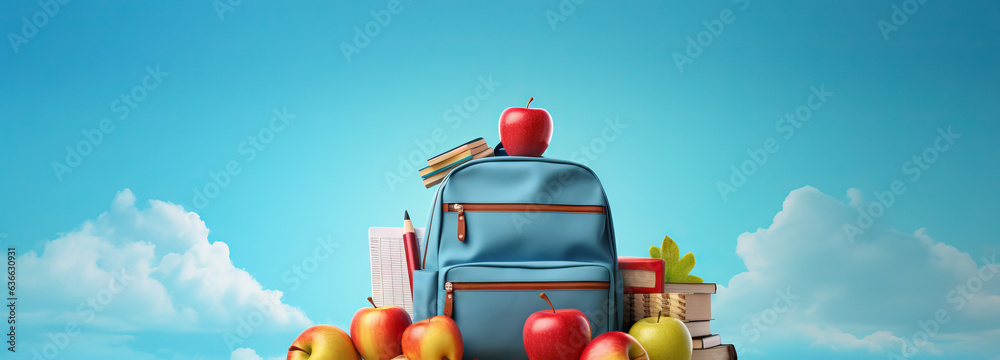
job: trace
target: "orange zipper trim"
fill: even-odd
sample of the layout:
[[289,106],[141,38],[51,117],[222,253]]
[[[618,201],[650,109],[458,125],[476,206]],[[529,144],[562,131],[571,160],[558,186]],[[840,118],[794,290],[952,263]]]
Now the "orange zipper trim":
[[522,203],[514,204],[498,204],[494,203],[488,204],[481,203],[469,204],[445,203],[443,206],[443,212],[455,212],[458,214],[457,237],[460,241],[466,240],[466,228],[465,211],[519,212],[552,212],[575,213],[592,213],[605,214],[606,210],[605,206],[579,205],[535,204]]
[[606,281],[563,281],[559,282],[446,282],[445,285],[446,294],[444,316],[452,317],[453,311],[454,291],[464,291],[468,290],[477,291],[507,291],[540,290],[604,290],[610,288],[610,283]]
[[521,204],[486,204],[482,203],[468,204],[443,204],[445,212],[474,211],[494,211],[499,212],[503,211],[522,212],[536,211],[543,212],[591,213],[605,213],[605,206],[579,205],[538,204],[519,203]]
[[453,290],[576,290],[599,289],[608,289],[610,285],[605,281],[561,281],[559,282],[455,282],[451,283]]

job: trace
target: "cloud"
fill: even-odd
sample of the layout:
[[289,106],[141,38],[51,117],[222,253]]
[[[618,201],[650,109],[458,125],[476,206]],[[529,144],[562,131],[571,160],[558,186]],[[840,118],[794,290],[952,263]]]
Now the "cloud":
[[[746,346],[758,341],[779,338],[803,338],[813,345],[835,349],[865,350],[875,353],[935,353],[957,349],[964,351],[977,344],[980,334],[987,334],[1000,328],[1000,267],[987,265],[995,262],[995,254],[970,254],[932,238],[924,228],[907,235],[875,220],[871,226],[859,226],[867,209],[871,209],[874,203],[864,199],[860,190],[850,189],[846,204],[810,186],[791,191],[769,227],[742,234],[737,239],[736,253],[743,258],[747,271],[734,276],[725,287],[721,287],[714,303],[716,318],[729,320],[729,332]],[[850,224],[863,231],[859,234],[852,234]]]
[[[835,350],[858,349],[863,349],[875,353],[886,353],[888,352],[899,353],[909,352],[905,340],[892,334],[890,331],[878,331],[860,338],[852,334],[846,333],[838,329],[830,327],[821,327],[817,325],[807,324],[798,324],[796,327],[801,333],[815,340],[812,344],[827,347]],[[934,353],[940,353],[934,347],[934,343],[928,343],[922,351],[928,351]]]
[[[75,336],[71,337],[54,332],[47,332],[44,338],[45,344],[41,345],[29,342],[25,343],[19,340],[19,351],[30,355],[32,359],[86,358],[99,358],[153,360],[157,358],[155,354],[136,351],[129,346],[136,340],[132,335],[112,334],[103,334],[83,332]],[[61,344],[69,345],[69,347],[58,346]],[[184,357],[174,357],[178,360]],[[67,337],[59,339],[62,335]]]
[[196,213],[185,211],[181,206],[152,199],[144,209],[137,209],[135,196],[127,188],[117,194],[108,211],[51,241],[46,241],[40,253],[30,251],[18,257],[19,272],[32,275],[19,278],[25,305],[23,315],[28,322],[40,324],[59,324],[72,321],[93,329],[115,332],[127,332],[154,329],[158,331],[221,331],[235,329],[240,318],[254,312],[265,315],[260,328],[266,332],[305,328],[312,323],[300,309],[281,302],[283,292],[266,289],[245,270],[235,267],[229,256],[229,246],[222,241],[209,242],[209,229]]
[[[264,360],[261,356],[257,354],[255,350],[250,348],[238,348],[231,353],[230,360]],[[270,360],[282,360],[286,358],[285,356],[272,356],[267,358]]]
[[231,357],[230,355],[230,360],[263,360],[263,358],[257,354],[255,350],[248,348],[238,348],[232,352]]

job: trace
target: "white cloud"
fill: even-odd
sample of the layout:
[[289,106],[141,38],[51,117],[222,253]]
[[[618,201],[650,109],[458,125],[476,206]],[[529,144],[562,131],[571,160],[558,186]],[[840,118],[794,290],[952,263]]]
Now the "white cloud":
[[255,350],[248,348],[238,348],[232,352],[231,357],[230,355],[230,360],[263,360],[263,358],[257,354]]
[[[737,239],[737,254],[743,258],[748,271],[735,275],[725,288],[721,287],[715,301],[715,317],[736,325],[720,332],[746,346],[758,341],[794,338],[808,340],[812,345],[836,349],[861,349],[876,353],[901,352],[905,345],[908,352],[935,353],[972,346],[979,333],[1000,328],[1000,276],[981,259],[984,254],[971,255],[934,239],[922,228],[908,235],[878,222],[852,238],[844,230],[844,224],[857,224],[860,210],[871,205],[856,188],[848,191],[849,202],[845,203],[808,186],[791,192],[769,227],[742,234]],[[946,321],[934,320],[940,311],[946,312]],[[924,344],[921,333],[936,333]],[[788,291],[792,295],[782,297],[779,291]]]
[[[901,353],[907,350],[905,340],[894,335],[889,331],[878,331],[860,338],[852,334],[846,333],[838,329],[830,327],[822,328],[820,326],[811,324],[801,324],[795,327],[803,334],[814,339],[813,345],[824,346],[836,350],[862,349],[876,353],[884,353],[888,352]],[[927,345],[919,351],[928,351],[934,353],[938,352],[932,343]]]
[[[265,360],[261,356],[257,354],[255,350],[250,348],[238,348],[231,353],[230,360]],[[268,357],[267,360],[282,360],[286,359],[286,356],[282,355],[277,355]]]
[[229,246],[222,241],[209,242],[209,230],[196,213],[185,211],[181,206],[151,199],[146,209],[137,209],[132,191],[125,189],[116,195],[109,210],[91,221],[86,221],[76,230],[44,243],[44,249],[39,253],[31,251],[21,255],[18,261],[20,272],[32,275],[19,278],[24,300],[29,304],[22,315],[36,323],[62,323],[71,320],[96,329],[115,332],[151,329],[181,331],[221,331],[236,328],[239,319],[253,312],[263,313],[265,318],[260,330],[275,331],[306,328],[311,322],[301,310],[281,302],[282,291],[265,289],[247,271],[235,267],[229,257]]

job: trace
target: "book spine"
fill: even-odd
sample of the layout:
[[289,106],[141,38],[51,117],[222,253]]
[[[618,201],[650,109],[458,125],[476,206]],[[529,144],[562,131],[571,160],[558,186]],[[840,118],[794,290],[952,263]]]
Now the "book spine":
[[632,293],[630,294],[624,294],[624,298],[623,306],[624,310],[623,325],[625,329],[630,328],[635,322],[648,317],[655,317],[660,315],[675,318],[683,321],[687,321],[687,294],[665,293]]

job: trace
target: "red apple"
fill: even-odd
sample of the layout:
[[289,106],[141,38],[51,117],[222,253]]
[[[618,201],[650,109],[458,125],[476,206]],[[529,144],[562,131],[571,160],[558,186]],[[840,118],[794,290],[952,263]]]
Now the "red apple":
[[626,333],[618,331],[613,331],[601,335],[596,338],[586,347],[580,360],[649,360],[645,350],[636,339]]
[[372,304],[372,308],[363,308],[358,310],[352,319],[350,331],[354,346],[365,360],[389,360],[402,354],[402,335],[406,328],[411,325],[411,320],[408,314],[403,308],[395,306],[376,307],[371,297],[367,297],[368,301]]
[[499,119],[499,135],[504,148],[508,155],[517,156],[541,156],[547,148],[552,137],[553,123],[550,115],[545,109],[528,109],[533,96],[525,107],[513,107],[505,109]]
[[305,330],[297,337],[289,348],[286,360],[362,360],[354,346],[348,334],[339,328],[329,325],[316,325]]
[[462,360],[463,351],[464,349],[461,334],[457,325],[450,317],[439,315],[410,325],[403,333],[402,342],[402,350],[408,360]]
[[590,325],[586,317],[579,309],[562,309],[556,310],[544,292],[539,295],[549,304],[551,310],[538,311],[529,316],[525,323],[523,330],[523,342],[529,360],[579,360],[592,335]]

